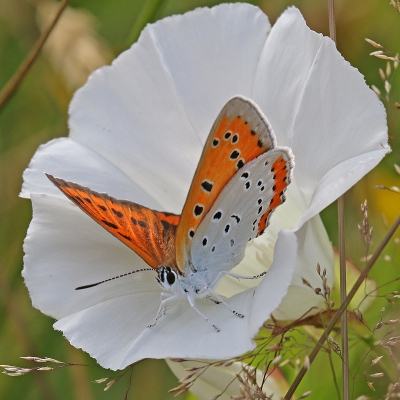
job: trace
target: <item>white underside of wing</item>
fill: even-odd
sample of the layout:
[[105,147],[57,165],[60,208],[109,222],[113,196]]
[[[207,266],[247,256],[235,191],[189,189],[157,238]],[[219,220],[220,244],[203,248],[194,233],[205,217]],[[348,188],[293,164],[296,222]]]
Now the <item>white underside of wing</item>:
[[208,283],[212,283],[220,271],[233,269],[243,258],[246,246],[249,241],[257,236],[259,221],[267,210],[274,195],[273,187],[275,182],[271,168],[272,164],[281,156],[286,160],[290,161],[292,157],[289,148],[275,148],[263,154],[247,164],[237,172],[222,191],[209,212],[202,221],[193,238],[191,249],[191,260],[194,267],[202,276],[206,275]]

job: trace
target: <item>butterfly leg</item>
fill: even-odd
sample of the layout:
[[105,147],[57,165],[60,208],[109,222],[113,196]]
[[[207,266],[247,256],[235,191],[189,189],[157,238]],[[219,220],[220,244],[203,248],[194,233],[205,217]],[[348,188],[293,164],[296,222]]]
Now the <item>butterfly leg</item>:
[[237,279],[257,279],[263,276],[268,272],[266,271],[265,271],[257,275],[249,276],[237,275],[239,274],[232,273],[228,271],[223,270],[221,271],[220,271],[214,280],[209,286],[210,287],[214,287],[224,274],[227,275],[231,276]]
[[164,293],[161,293],[161,300],[162,300],[156,315],[156,317],[153,323],[146,326],[149,328],[150,328],[156,325],[157,321],[164,315],[166,314],[166,311],[169,304],[167,304],[179,298],[179,296],[178,295],[174,295],[164,299],[163,298]]
[[210,293],[215,299],[210,296],[205,296],[216,304],[222,304],[235,315],[241,318],[245,316],[230,308],[228,304],[211,288],[216,285],[224,273],[225,274],[231,276],[237,279],[257,279],[265,275],[268,271],[265,271],[257,275],[251,276],[244,276],[232,273],[231,272],[222,270],[218,274],[217,276],[211,284],[203,289],[199,294],[206,293]]
[[214,325],[199,309],[195,306],[193,298],[192,298],[188,293],[187,298],[191,307],[204,319],[218,332],[220,331],[219,328]]
[[[203,290],[207,293],[207,292],[212,294],[215,298],[217,300],[216,304],[222,304],[230,311],[235,315],[241,318],[244,318],[244,315],[239,313],[232,309],[230,307],[222,298],[221,296],[220,296],[213,290],[209,287],[205,287]],[[211,299],[212,298],[208,297],[209,298]],[[215,302],[214,299],[213,301]]]
[[221,302],[215,299],[210,295],[207,295],[206,298],[216,304],[221,304]]
[[232,273],[228,271],[221,271],[222,273],[233,277],[237,279],[257,279],[263,276],[268,272],[266,271],[265,271],[259,274],[250,276],[245,276]]

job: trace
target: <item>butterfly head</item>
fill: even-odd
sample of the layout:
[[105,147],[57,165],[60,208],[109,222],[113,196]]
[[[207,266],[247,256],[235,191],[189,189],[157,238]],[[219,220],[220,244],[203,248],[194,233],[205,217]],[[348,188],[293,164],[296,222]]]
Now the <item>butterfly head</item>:
[[158,275],[157,275],[156,279],[158,282],[164,289],[169,290],[173,289],[175,287],[178,280],[178,273],[174,270],[169,267],[164,266],[160,266],[157,270]]

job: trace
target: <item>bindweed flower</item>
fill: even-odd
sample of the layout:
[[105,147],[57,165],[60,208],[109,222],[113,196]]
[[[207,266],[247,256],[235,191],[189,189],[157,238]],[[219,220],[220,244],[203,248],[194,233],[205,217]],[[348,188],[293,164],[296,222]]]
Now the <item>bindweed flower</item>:
[[[326,269],[327,286],[333,283],[333,252],[318,213],[347,190],[376,165],[389,150],[384,108],[373,91],[368,88],[361,74],[344,60],[331,40],[310,30],[296,8],[287,9],[271,29],[267,18],[258,7],[236,3],[195,10],[184,15],[169,17],[145,28],[136,44],[117,58],[112,65],[97,70],[76,94],[70,105],[70,137],[51,141],[39,148],[25,173],[21,196],[32,199],[33,216],[24,245],[25,255],[23,275],[34,306],[57,320],[54,326],[75,346],[84,349],[106,368],[121,369],[142,358],[178,357],[204,359],[226,359],[242,354],[255,346],[252,339],[271,313],[278,319],[295,319],[324,300],[302,283],[304,278],[315,288],[321,283],[315,267],[319,264]],[[184,301],[176,302],[156,324],[150,328],[159,308],[162,289],[152,272],[137,273],[80,291],[75,288],[148,267],[142,259],[94,222],[52,185],[42,173],[48,173],[120,199],[128,199],[153,209],[180,213],[204,144],[213,122],[223,105],[236,94],[253,100],[267,117],[275,133],[278,145],[291,147],[296,159],[293,180],[286,193],[287,202],[276,210],[265,233],[248,244],[244,259],[232,272],[244,275],[255,275],[269,269],[261,280],[240,280],[224,276],[216,289],[231,307],[240,311],[246,317],[237,319],[223,307],[205,299],[196,300],[196,304],[221,330],[217,333]]]

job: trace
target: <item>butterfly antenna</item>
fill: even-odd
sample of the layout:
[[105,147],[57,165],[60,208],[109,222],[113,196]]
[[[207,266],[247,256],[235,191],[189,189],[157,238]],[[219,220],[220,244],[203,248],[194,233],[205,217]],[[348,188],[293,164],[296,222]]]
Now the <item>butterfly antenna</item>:
[[149,271],[155,271],[155,269],[153,268],[142,268],[144,269],[140,269],[126,273],[110,278],[107,279],[96,283],[80,286],[74,289],[77,290],[78,290],[90,288],[101,284],[106,282],[110,281],[127,276],[138,272]]

